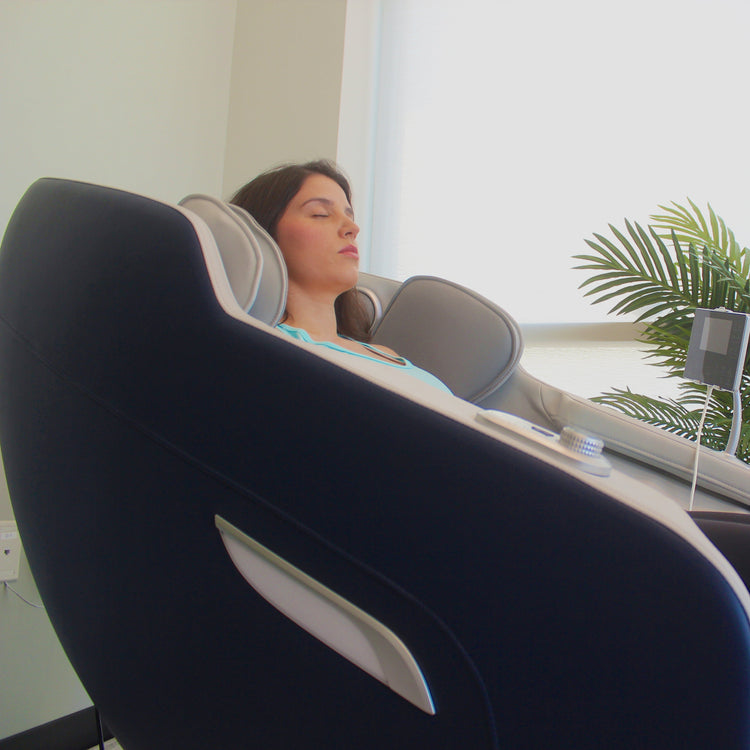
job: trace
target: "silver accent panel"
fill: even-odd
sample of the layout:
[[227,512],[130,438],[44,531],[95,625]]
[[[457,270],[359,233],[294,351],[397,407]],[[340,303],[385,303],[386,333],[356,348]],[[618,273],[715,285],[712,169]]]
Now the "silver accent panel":
[[377,294],[370,288],[362,286],[357,286],[356,290],[365,297],[366,297],[373,310],[373,318],[370,327],[371,332],[375,328],[382,318],[383,314],[383,309],[381,301]]
[[426,713],[434,716],[435,708],[428,686],[416,661],[406,646],[393,632],[371,616],[268,549],[217,515],[214,521],[221,534],[222,540],[233,563],[248,583],[265,599],[279,611],[316,638]]

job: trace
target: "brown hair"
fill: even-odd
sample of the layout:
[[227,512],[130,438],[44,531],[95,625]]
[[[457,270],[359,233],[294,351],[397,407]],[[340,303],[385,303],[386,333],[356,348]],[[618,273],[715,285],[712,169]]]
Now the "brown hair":
[[[319,160],[301,164],[287,164],[275,167],[262,173],[238,190],[231,199],[232,203],[248,211],[263,228],[275,239],[278,222],[288,205],[301,188],[304,182],[310,175],[320,174],[336,182],[343,190],[349,203],[351,203],[351,188],[348,180],[333,162],[326,160]],[[362,341],[370,341],[370,322],[356,287],[342,293],[335,301],[335,307],[338,333]]]

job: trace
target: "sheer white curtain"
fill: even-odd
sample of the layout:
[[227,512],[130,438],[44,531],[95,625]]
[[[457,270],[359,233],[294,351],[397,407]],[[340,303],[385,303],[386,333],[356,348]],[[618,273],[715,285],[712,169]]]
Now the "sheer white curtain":
[[[646,224],[659,205],[690,198],[704,208],[709,201],[744,244],[750,245],[750,149],[748,145],[748,33],[750,29],[750,4],[745,0],[630,0],[618,3],[587,0],[370,0],[366,28],[372,44],[373,76],[347,76],[348,54],[345,58],[341,132],[350,136],[346,112],[367,112],[368,139],[342,138],[338,156],[344,167],[358,160],[362,165],[357,210],[369,237],[369,271],[399,278],[421,273],[440,275],[463,283],[501,304],[523,323],[596,321],[607,319],[604,306],[592,307],[577,289],[585,274],[573,270],[573,255],[588,250],[583,239],[627,218]],[[366,0],[349,0],[351,9]]]

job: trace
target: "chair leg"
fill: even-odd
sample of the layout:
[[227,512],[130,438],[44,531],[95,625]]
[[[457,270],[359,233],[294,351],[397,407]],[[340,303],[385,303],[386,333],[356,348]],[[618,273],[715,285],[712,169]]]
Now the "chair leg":
[[101,716],[96,706],[94,706],[97,730],[99,749],[104,750],[104,741],[103,728],[102,723]]

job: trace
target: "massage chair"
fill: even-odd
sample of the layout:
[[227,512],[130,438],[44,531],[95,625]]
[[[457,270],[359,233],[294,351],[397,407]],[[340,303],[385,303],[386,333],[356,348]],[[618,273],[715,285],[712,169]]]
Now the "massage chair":
[[[0,250],[0,442],[11,500],[33,575],[59,639],[90,697],[124,748],[411,749],[745,749],[750,746],[750,595],[739,573],[684,508],[694,446],[537,381],[522,369],[521,329],[503,309],[456,284],[426,276],[400,283],[363,274],[360,292],[372,311],[373,337],[439,376],[456,395],[446,394],[393,368],[293,340],[274,327],[284,312],[286,272],[277,246],[244,211],[208,196],[192,195],[177,206],[120,190],[61,179],[41,179],[28,188],[9,222]],[[729,457],[703,450],[697,505],[720,525],[746,516],[748,469]]]

